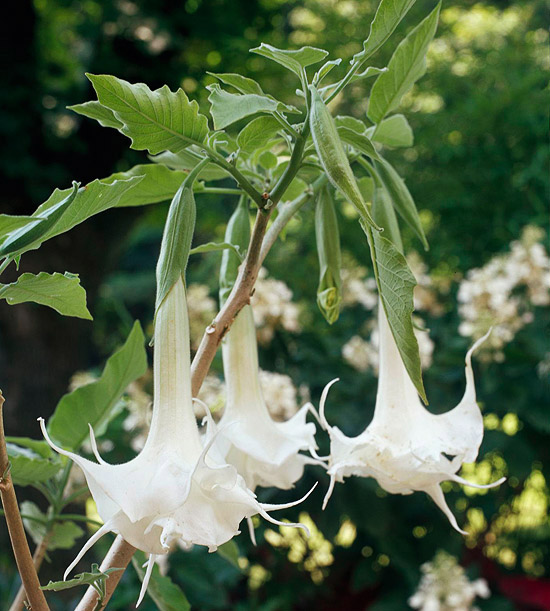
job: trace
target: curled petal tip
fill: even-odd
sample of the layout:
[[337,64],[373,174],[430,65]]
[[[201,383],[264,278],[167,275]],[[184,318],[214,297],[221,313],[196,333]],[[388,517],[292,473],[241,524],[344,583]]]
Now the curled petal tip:
[[321,425],[325,430],[329,430],[330,426],[327,421],[325,415],[325,405],[329,390],[330,390],[331,386],[340,380],[340,378],[335,378],[328,383],[323,390],[320,401],[320,407],[319,412]]
[[466,363],[469,367],[471,364],[471,357],[474,352],[488,339],[492,331],[492,327],[491,326],[487,332],[484,335],[474,342],[474,343],[468,351],[466,355]]

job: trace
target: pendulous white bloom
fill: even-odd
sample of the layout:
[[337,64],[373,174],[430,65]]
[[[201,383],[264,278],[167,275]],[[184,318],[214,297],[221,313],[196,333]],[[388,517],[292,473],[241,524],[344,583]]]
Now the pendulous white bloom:
[[172,543],[177,541],[186,548],[194,544],[206,546],[212,551],[239,533],[239,524],[243,519],[259,514],[275,524],[284,524],[268,516],[266,511],[290,506],[291,504],[276,506],[259,503],[235,467],[213,457],[217,453],[210,451],[217,435],[213,430],[203,447],[192,406],[190,372],[189,326],[184,285],[180,276],[158,307],[155,324],[154,369],[154,401],[151,427],[143,450],[135,459],[123,464],[109,465],[100,457],[92,430],[91,434],[92,446],[98,464],[56,446],[49,437],[42,418],[41,427],[46,439],[53,449],[70,458],[82,469],[104,525],[92,536],[65,572],[65,577],[90,547],[107,532],[115,532],[135,547],[149,554],[147,569],[138,603],[142,601],[157,555],[167,554]]
[[476,597],[489,598],[490,592],[486,580],[481,578],[470,582],[463,568],[458,563],[456,558],[443,551],[439,551],[431,562],[426,563],[421,566],[423,575],[417,591],[410,597],[408,602],[411,607],[423,611],[477,611],[477,607],[472,607]]
[[441,481],[449,480],[476,487],[491,487],[500,484],[503,479],[486,486],[473,485],[456,474],[463,462],[475,462],[483,435],[483,421],[476,399],[473,371],[471,364],[471,354],[485,338],[480,339],[466,354],[466,390],[460,403],[453,410],[436,416],[425,409],[406,370],[391,332],[383,308],[379,305],[380,351],[379,383],[373,420],[363,433],[353,438],[347,437],[336,427],[332,427],[327,423],[324,413],[325,402],[331,382],[323,391],[320,410],[321,422],[330,434],[331,444],[328,473],[331,477],[330,486],[324,501],[324,507],[332,493],[336,481],[342,482],[344,478],[353,475],[374,477],[382,488],[391,493],[410,494],[415,491],[425,491],[446,515],[454,528],[463,534],[447,504],[440,486]]
[[219,424],[220,430],[216,445],[226,460],[235,467],[244,478],[249,488],[253,490],[258,486],[272,486],[282,489],[289,489],[302,476],[305,465],[319,462],[298,452],[302,450],[316,451],[315,437],[315,424],[306,422],[307,412],[314,411],[311,404],[306,404],[291,418],[284,422],[276,422],[271,418],[260,386],[256,332],[251,306],[245,306],[238,315],[222,345],[222,351],[227,394],[225,410]]

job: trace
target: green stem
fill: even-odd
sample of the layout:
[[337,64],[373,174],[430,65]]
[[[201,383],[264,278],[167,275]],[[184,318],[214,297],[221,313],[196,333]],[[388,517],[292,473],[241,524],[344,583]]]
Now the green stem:
[[299,138],[299,134],[290,123],[286,120],[282,114],[277,111],[272,115],[281,125],[285,129],[295,138]]
[[344,88],[351,80],[359,68],[363,66],[365,62],[358,62],[352,66],[341,81],[337,85],[330,95],[325,99],[325,104],[329,104]]
[[218,194],[237,195],[241,195],[242,193],[241,189],[229,188],[205,187],[195,190],[194,191],[195,195],[198,194]]
[[7,268],[12,261],[13,260],[9,257],[7,257],[0,265],[0,274]]
[[300,168],[307,139],[309,132],[309,121],[305,120],[302,131],[298,138],[296,139],[289,163],[287,167],[272,191],[270,195],[271,201],[275,204],[277,204],[296,175]]

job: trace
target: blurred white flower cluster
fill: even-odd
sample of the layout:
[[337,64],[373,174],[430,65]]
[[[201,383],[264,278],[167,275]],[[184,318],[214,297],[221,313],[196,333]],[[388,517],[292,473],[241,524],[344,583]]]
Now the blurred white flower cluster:
[[206,285],[196,284],[189,284],[187,288],[187,302],[189,315],[191,346],[192,350],[197,349],[205,329],[212,321],[217,312],[217,306],[216,302],[209,294],[209,289]]
[[488,598],[490,593],[487,583],[483,578],[470,582],[463,569],[458,563],[455,557],[443,551],[439,551],[431,562],[423,564],[421,568],[423,574],[418,589],[409,599],[409,604],[412,608],[424,611],[478,611],[473,604],[476,597]]
[[503,347],[512,340],[517,332],[533,320],[532,306],[550,306],[550,259],[541,241],[544,237],[544,230],[533,226],[524,227],[520,241],[512,241],[509,253],[495,256],[483,267],[470,270],[460,285],[458,293],[459,311],[462,321],[459,327],[460,334],[475,339],[480,338],[492,325],[494,329],[485,347],[485,359],[492,358],[499,362],[504,360]]
[[267,345],[272,339],[276,328],[280,327],[296,334],[302,330],[299,321],[299,307],[292,300],[293,293],[284,282],[268,277],[266,268],[261,268],[255,287],[255,291],[251,300],[255,322],[257,329],[257,337],[260,344]]
[[[379,332],[376,320],[372,320],[372,330],[368,340],[363,339],[360,335],[353,335],[342,348],[342,355],[345,361],[359,372],[364,372],[371,369],[378,375],[379,361]],[[427,331],[421,331],[415,328],[414,332],[418,342],[422,369],[426,369],[430,367],[432,363],[432,357],[434,349],[434,344]],[[418,318],[413,318],[416,323],[420,322]]]
[[[288,375],[260,370],[259,374],[260,386],[271,417],[276,421],[287,421],[298,412],[299,406],[297,389]],[[215,418],[218,419],[223,413],[226,400],[226,394],[225,383],[215,374],[209,373],[205,379],[198,396],[201,402],[196,402],[194,407],[197,418],[205,417],[204,404],[208,405]],[[301,390],[300,395],[307,394]],[[301,395],[300,399],[305,399]]]

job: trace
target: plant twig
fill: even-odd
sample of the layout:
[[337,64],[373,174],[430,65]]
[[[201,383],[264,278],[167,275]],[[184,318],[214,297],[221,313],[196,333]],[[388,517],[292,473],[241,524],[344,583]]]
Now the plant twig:
[[[46,553],[51,535],[51,531],[46,533],[33,553],[33,563],[37,573],[38,574]],[[24,608],[24,602],[27,598],[25,589],[22,584],[13,602],[8,611],[22,611]]]
[[50,611],[44,595],[40,588],[40,584],[30,551],[24,529],[11,476],[9,472],[10,467],[4,435],[2,407],[3,409],[4,399],[0,391],[0,494],[13,550],[21,580],[31,607],[33,611]]
[[[105,583],[105,592],[102,603],[98,607],[98,592],[93,587],[89,587],[80,602],[75,609],[75,611],[103,611],[106,607],[124,572],[124,569],[111,573]],[[103,572],[114,567],[122,569],[126,568],[137,548],[128,543],[119,535],[118,535],[102,563],[99,569]]]

